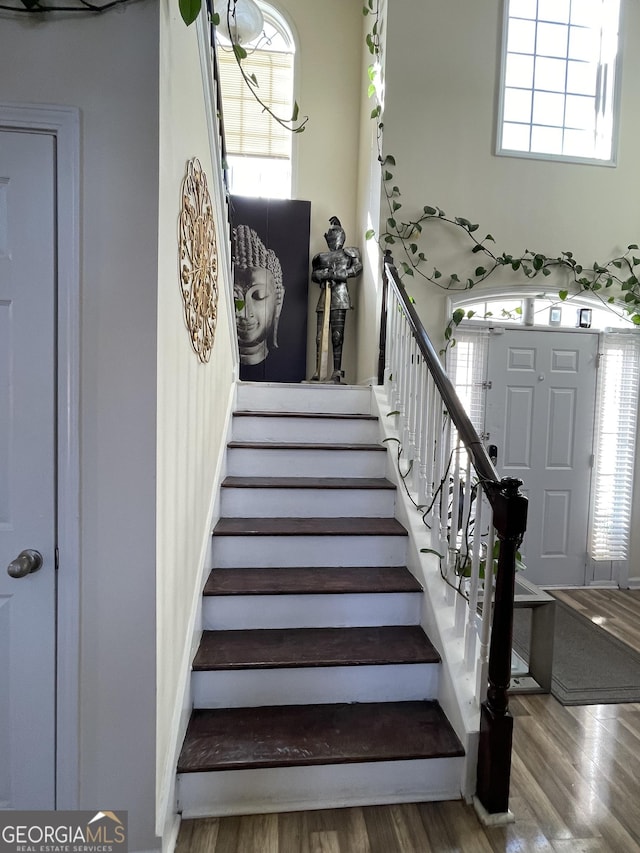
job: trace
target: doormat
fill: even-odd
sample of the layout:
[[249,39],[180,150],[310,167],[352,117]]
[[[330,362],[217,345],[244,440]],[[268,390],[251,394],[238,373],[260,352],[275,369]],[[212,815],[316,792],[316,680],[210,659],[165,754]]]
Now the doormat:
[[[562,705],[582,705],[616,703],[640,702],[640,656],[632,649],[562,602],[556,601],[551,693]],[[528,661],[531,615],[528,609],[515,609],[514,614],[514,650]]]

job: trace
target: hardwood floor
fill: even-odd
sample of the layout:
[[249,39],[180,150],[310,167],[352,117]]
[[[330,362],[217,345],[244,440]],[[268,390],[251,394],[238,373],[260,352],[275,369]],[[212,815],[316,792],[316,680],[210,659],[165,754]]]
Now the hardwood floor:
[[[481,826],[472,807],[460,801],[341,809],[183,821],[175,853],[640,853],[640,704],[604,705],[563,707],[550,695],[513,696],[509,705],[515,718],[510,807],[517,821],[505,827],[488,829]],[[640,652],[640,591],[590,590],[552,591],[583,612]]]
[[176,853],[433,853],[507,853],[639,853],[640,841],[640,704],[563,707],[551,695],[515,696],[510,703],[515,722],[510,805],[517,822],[502,828],[482,828],[472,807],[460,802],[414,804],[183,821]]

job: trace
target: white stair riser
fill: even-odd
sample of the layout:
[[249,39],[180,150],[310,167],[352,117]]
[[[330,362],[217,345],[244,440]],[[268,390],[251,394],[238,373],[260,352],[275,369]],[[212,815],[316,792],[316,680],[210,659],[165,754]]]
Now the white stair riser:
[[386,453],[374,450],[362,450],[352,451],[325,449],[268,448],[244,448],[230,447],[227,452],[228,474],[234,476],[298,476],[321,477],[381,477],[385,475]]
[[420,621],[421,593],[385,593],[349,594],[330,594],[205,596],[203,606],[203,622],[205,630],[241,630],[279,628],[330,627],[360,627],[382,625],[415,625]]
[[371,414],[371,387],[343,387],[311,385],[289,385],[278,383],[261,383],[257,385],[239,385],[237,393],[237,409],[252,411],[327,412],[333,412],[341,414]]
[[439,664],[399,664],[391,665],[262,669],[227,671],[195,671],[192,677],[194,708],[261,707],[281,704],[284,695],[290,704],[315,704],[322,703],[408,701],[432,699],[437,697]]
[[178,775],[178,799],[183,818],[293,811],[376,804],[459,799],[462,784],[463,758],[439,758],[414,760],[242,770],[229,770],[206,773],[191,773]]
[[224,487],[221,491],[221,516],[229,517],[393,517],[395,509],[395,491],[390,489],[328,489],[264,488],[256,487],[246,488]]
[[214,536],[212,557],[214,566],[221,568],[264,567],[276,568],[281,567],[396,566],[405,564],[407,541],[406,536],[350,536],[346,535],[330,536],[268,536],[257,535],[253,536]]
[[294,442],[299,441],[329,443],[378,443],[380,439],[379,424],[374,420],[362,420],[315,418],[308,417],[302,418],[282,416],[276,418],[271,416],[266,417],[242,415],[234,417],[232,434],[234,440],[247,441],[259,441]]

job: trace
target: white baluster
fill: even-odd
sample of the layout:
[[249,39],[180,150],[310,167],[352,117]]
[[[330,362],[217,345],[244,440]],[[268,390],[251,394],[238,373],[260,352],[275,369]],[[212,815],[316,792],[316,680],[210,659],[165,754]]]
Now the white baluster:
[[465,451],[466,460],[465,479],[465,485],[463,499],[461,543],[461,553],[464,559],[470,559],[468,552],[468,544],[466,532],[469,528],[469,523],[472,507],[472,498],[473,488],[471,482],[472,471],[471,466],[471,458],[468,452]]
[[414,482],[413,465],[414,467],[417,454],[416,443],[416,427],[417,405],[416,401],[417,393],[416,385],[417,381],[418,353],[418,348],[415,338],[411,334],[410,341],[408,367],[409,373],[407,387],[408,404],[407,419],[407,438],[406,457],[407,461],[411,463],[411,473],[407,485]]
[[482,616],[480,628],[480,641],[476,674],[476,697],[479,704],[486,699],[488,679],[489,648],[491,629],[493,590],[493,553],[495,538],[495,531],[491,519],[487,540],[487,563],[492,563],[489,571],[485,570],[482,599]]
[[[428,378],[427,407],[426,462],[426,502],[430,507],[434,499],[436,474],[436,457],[440,447],[440,437],[438,432],[439,406],[439,398],[434,381],[430,373]],[[428,519],[432,529],[435,529],[435,508],[432,506],[428,514]]]
[[[461,487],[460,464],[461,451],[457,431],[452,429],[453,439],[455,446],[453,453],[453,482],[451,504],[451,519],[449,523],[449,551],[455,555],[452,566],[454,574],[452,578],[459,589],[463,581],[459,573],[464,569],[461,560],[461,552],[459,545],[458,526],[460,522],[460,509]],[[455,606],[455,628],[457,636],[462,636],[464,632],[466,609],[466,599],[461,595],[456,595]]]
[[385,339],[385,359],[384,386],[387,393],[387,400],[392,401],[392,391],[391,391],[393,372],[393,353],[395,348],[394,325],[396,310],[396,300],[394,292],[389,283],[387,290],[386,338]]
[[395,403],[397,379],[397,326],[398,320],[397,299],[394,291],[390,289],[389,294],[388,323],[388,333],[386,345],[387,349],[388,372],[387,381],[387,397],[392,409],[395,409]]
[[432,447],[429,443],[429,382],[430,375],[426,363],[422,359],[420,367],[420,401],[419,406],[420,412],[419,470],[417,492],[419,505],[423,506],[427,505],[428,483],[428,454]]
[[[468,618],[465,637],[465,662],[468,670],[474,666],[476,652],[478,595],[480,572],[482,533],[482,525],[483,507],[486,514],[487,507],[485,495],[481,484],[478,484],[476,496],[476,509],[472,550],[472,568],[469,589]],[[485,562],[485,580],[487,575],[492,576],[492,564],[488,558]]]
[[387,315],[387,326],[385,346],[385,388],[387,396],[387,400],[392,404],[393,392],[393,377],[394,361],[395,339],[394,331],[395,313],[395,306],[396,304],[394,292],[390,286],[388,292]]
[[399,421],[399,435],[402,446],[403,454],[406,448],[407,428],[406,414],[407,416],[406,399],[407,373],[407,353],[409,330],[407,325],[406,318],[403,313],[402,318],[400,338],[399,390],[399,399],[398,408],[400,412]]
[[454,602],[455,590],[455,570],[449,549],[448,534],[448,518],[450,471],[449,465],[451,441],[451,419],[448,414],[440,404],[441,418],[444,418],[444,423],[441,429],[440,453],[437,455],[440,466],[440,472],[435,486],[441,490],[436,502],[439,536],[439,540],[445,550],[445,557],[443,569],[448,580],[451,585],[447,584],[446,590],[449,603]]
[[414,433],[415,437],[414,454],[414,462],[412,472],[412,486],[419,503],[419,497],[421,489],[420,481],[421,475],[422,442],[423,420],[424,415],[423,408],[423,360],[418,348],[416,346],[416,362],[414,366],[415,377],[414,390]]

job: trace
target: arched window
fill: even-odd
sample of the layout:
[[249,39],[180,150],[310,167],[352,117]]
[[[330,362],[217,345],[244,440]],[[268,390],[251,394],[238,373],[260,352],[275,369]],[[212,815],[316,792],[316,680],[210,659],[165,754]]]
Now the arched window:
[[[231,45],[220,27],[218,31],[218,53],[230,187],[232,194],[289,198],[292,190],[292,133],[272,118],[254,97],[240,71]],[[294,64],[295,44],[291,30],[280,13],[267,3],[257,2],[264,16],[264,27],[262,33],[250,43],[242,45],[249,55],[242,62],[243,69],[250,78],[255,75],[257,95],[280,117],[288,120],[292,115],[294,100]]]

